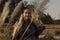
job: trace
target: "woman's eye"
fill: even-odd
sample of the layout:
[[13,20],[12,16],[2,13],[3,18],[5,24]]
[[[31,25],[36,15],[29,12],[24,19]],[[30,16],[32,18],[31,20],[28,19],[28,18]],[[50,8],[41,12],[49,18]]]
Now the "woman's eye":
[[26,13],[28,13],[27,11]]
[[28,12],[25,12],[26,15]]

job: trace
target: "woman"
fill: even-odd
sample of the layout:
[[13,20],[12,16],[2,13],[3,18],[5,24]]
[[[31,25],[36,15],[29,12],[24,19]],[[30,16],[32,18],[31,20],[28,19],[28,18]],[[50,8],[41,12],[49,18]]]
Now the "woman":
[[[22,15],[22,21],[23,21],[21,28],[19,29],[19,31],[16,36],[14,36],[13,40],[36,40],[37,37],[46,28],[43,26],[42,27],[39,26],[38,28],[34,23],[33,21],[31,22],[31,14],[30,11],[28,7],[25,7],[22,14],[21,14]],[[28,28],[28,29],[27,28]],[[27,30],[26,29],[27,29]]]

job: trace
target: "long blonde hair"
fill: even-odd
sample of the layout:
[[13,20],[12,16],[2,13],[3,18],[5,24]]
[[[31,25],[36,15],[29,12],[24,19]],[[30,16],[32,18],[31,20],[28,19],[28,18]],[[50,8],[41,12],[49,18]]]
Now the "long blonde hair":
[[12,35],[12,40],[13,40],[15,36],[16,36],[19,31],[19,30],[21,27],[23,22],[22,21],[22,15],[21,15],[18,21],[13,25],[14,29]]

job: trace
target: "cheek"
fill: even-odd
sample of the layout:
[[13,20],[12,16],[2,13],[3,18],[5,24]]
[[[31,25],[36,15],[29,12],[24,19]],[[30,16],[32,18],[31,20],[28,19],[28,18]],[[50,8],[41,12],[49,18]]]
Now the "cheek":
[[27,18],[26,14],[23,14],[23,18]]
[[24,18],[25,17],[29,16],[27,14],[23,14]]
[[26,14],[23,14],[23,18],[25,15]]

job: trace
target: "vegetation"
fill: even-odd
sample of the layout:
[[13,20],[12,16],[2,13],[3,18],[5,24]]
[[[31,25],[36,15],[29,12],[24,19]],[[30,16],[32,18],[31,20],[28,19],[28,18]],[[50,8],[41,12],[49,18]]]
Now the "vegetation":
[[[13,27],[18,26],[21,24],[19,22],[20,21],[20,15],[21,15],[21,13],[24,6],[26,6],[26,5],[30,5],[34,7],[34,12],[33,13],[35,14],[33,15],[35,18],[34,18],[34,21],[36,21],[35,23],[40,23],[41,19],[43,24],[44,23],[44,24],[50,24],[53,23],[53,21],[50,15],[46,15],[42,12],[43,10],[42,10],[46,4],[48,3],[48,0],[41,0],[41,2],[38,5],[35,5],[35,2],[32,5],[31,4],[28,4],[28,2],[27,1],[22,2],[22,0],[2,0],[0,1],[0,40],[11,40],[11,38],[12,37],[11,34],[13,30]],[[38,14],[42,14],[42,16],[40,15],[38,16]],[[35,20],[35,19],[38,19],[38,20]],[[44,16],[43,15],[44,15]],[[39,18],[39,19],[38,18]],[[47,19],[46,18],[47,18]]]

